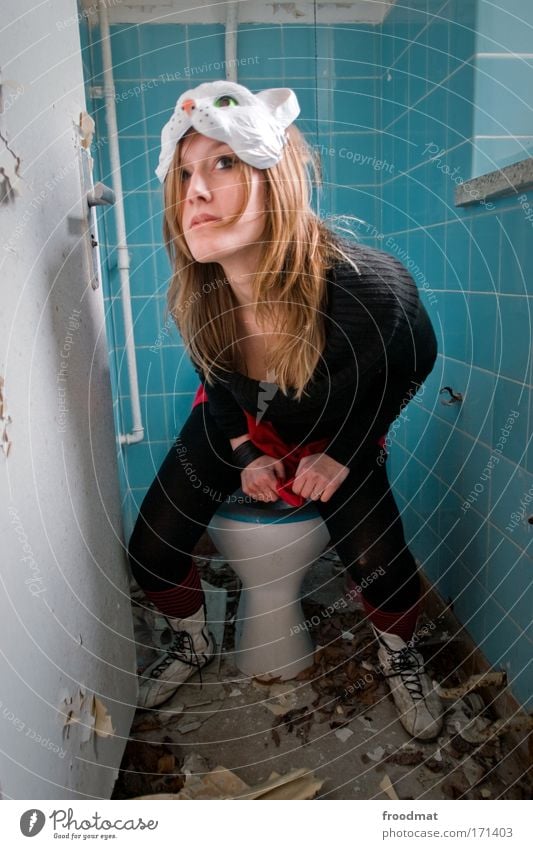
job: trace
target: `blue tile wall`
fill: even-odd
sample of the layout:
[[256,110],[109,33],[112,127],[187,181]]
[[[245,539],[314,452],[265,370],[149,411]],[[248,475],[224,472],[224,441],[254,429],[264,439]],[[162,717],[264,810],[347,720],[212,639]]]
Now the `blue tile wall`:
[[529,0],[512,0],[499,8],[490,3],[480,3],[477,20],[476,69],[476,93],[474,115],[473,176],[481,175],[533,154],[533,63],[531,59],[531,34],[533,26],[533,7]]
[[[531,315],[533,280],[532,222],[527,217],[526,201],[533,209],[533,194],[496,200],[492,206],[454,207],[456,182],[472,177],[476,108],[476,52],[494,52],[494,37],[501,33],[501,12],[492,3],[481,32],[476,30],[475,0],[429,0],[424,4],[404,0],[393,7],[381,28],[354,25],[323,26],[244,24],[239,27],[239,81],[253,90],[288,85],[296,91],[302,110],[297,123],[321,155],[325,182],[317,197],[321,212],[359,217],[358,238],[394,254],[413,272],[436,331],[440,355],[419,399],[406,409],[408,418],[394,434],[388,471],[402,514],[407,537],[426,574],[446,598],[493,665],[507,668],[515,696],[525,705],[532,687],[525,668],[531,653],[531,589],[529,579],[531,562],[529,509],[512,525],[532,485],[533,446],[528,443],[532,425]],[[162,191],[154,173],[159,153],[160,131],[182,90],[225,74],[206,65],[224,60],[224,29],[217,25],[123,25],[111,27],[128,238],[137,360],[146,440],[120,450],[125,532],[128,537],[144,495],[190,408],[197,381],[177,332],[165,320],[165,300],[171,271],[162,238]],[[117,430],[131,426],[112,211],[101,211],[106,307]],[[97,29],[81,44],[88,87],[102,81]],[[463,404],[445,405],[439,388],[447,385],[464,394]],[[102,101],[91,101],[99,137],[107,136]],[[106,182],[110,178],[106,144],[98,147],[98,174]],[[508,87],[516,79],[509,64]],[[493,89],[482,95],[489,103]]]
[[[407,245],[409,255],[421,268],[437,299],[428,305],[439,341],[439,357],[420,404],[408,406],[409,426],[393,447],[392,468],[402,470],[394,484],[411,548],[442,595],[454,602],[454,610],[493,666],[506,668],[514,695],[526,706],[532,690],[530,669],[531,649],[531,541],[533,528],[526,519],[533,513],[531,428],[533,424],[531,372],[533,284],[533,238],[526,203],[533,207],[533,193],[495,200],[491,207],[478,204],[462,208],[454,206],[455,184],[472,176],[472,150],[475,146],[476,54],[490,28],[476,32],[476,3],[429,3],[424,20],[411,2],[393,8],[383,27],[384,76],[383,81],[381,156],[392,161],[396,172],[381,181],[381,217],[383,234],[393,236],[395,244]],[[439,389],[447,384],[465,396],[462,405],[442,405]],[[501,10],[484,3],[492,18],[492,35],[501,32]],[[510,72],[506,84],[522,96]],[[427,73],[427,92],[419,81]],[[413,49],[404,39],[409,30]],[[484,97],[494,97],[493,87]]]

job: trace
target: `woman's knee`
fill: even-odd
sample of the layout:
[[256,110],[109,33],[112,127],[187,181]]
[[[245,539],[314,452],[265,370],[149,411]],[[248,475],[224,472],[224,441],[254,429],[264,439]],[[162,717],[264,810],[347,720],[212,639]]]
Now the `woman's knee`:
[[183,550],[184,541],[180,539],[181,547],[178,547],[178,541],[176,535],[170,531],[168,526],[158,523],[154,528],[140,512],[129,541],[127,551],[131,572],[137,583],[145,589],[157,590],[167,588],[167,584],[171,585],[190,569],[192,544]]
[[367,601],[373,606],[394,611],[403,609],[408,607],[417,600],[420,594],[420,579],[416,564],[412,555],[408,554],[399,560],[396,564],[379,566],[360,580],[352,577],[361,587],[362,592]]

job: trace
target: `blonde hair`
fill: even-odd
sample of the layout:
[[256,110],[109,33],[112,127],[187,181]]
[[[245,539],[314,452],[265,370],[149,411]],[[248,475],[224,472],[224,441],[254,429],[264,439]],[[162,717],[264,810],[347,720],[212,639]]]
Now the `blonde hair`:
[[[324,316],[327,304],[326,270],[332,265],[335,255],[346,258],[336,236],[317,216],[311,207],[312,181],[320,183],[320,161],[298,128],[293,124],[287,128],[287,140],[281,162],[264,170],[266,195],[266,225],[262,237],[262,251],[258,269],[251,282],[252,299],[256,306],[255,317],[259,326],[274,319],[278,340],[267,353],[267,373],[285,395],[292,386],[297,399],[301,398],[322,354],[325,343]],[[181,151],[187,132],[177,145],[164,185],[164,210],[163,233],[173,272],[168,292],[167,305],[192,360],[201,370],[211,385],[215,371],[246,371],[239,348],[235,314],[237,302],[220,263],[197,263],[188,248],[181,224],[182,196]],[[235,216],[213,224],[217,230],[232,225],[245,211],[251,192],[251,166],[236,158],[236,177],[244,186],[243,204]]]

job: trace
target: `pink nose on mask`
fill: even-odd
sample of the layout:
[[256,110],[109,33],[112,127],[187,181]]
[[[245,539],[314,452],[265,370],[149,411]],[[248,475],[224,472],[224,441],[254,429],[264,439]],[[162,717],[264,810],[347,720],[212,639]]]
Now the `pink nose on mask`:
[[191,99],[185,101],[182,105],[182,109],[188,113],[189,117],[192,110],[195,106],[195,101]]

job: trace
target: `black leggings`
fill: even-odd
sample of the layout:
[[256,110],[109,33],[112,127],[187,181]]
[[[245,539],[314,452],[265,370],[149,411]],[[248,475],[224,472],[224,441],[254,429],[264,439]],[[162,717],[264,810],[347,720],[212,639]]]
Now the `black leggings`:
[[[148,592],[158,592],[171,589],[185,578],[191,567],[191,553],[214,513],[226,498],[240,488],[240,472],[231,465],[231,446],[210,415],[207,403],[202,403],[193,409],[176,441],[170,450],[143,501],[129,544],[129,555],[133,576],[141,588]],[[372,606],[388,612],[404,611],[419,599],[420,587],[415,561],[406,545],[401,518],[387,479],[386,464],[377,463],[379,449],[376,445],[376,457],[354,464],[347,478],[327,503],[315,502],[331,536],[330,547],[335,549],[342,563],[356,583],[367,577],[369,582],[362,595]],[[378,576],[369,577],[379,568]]]

